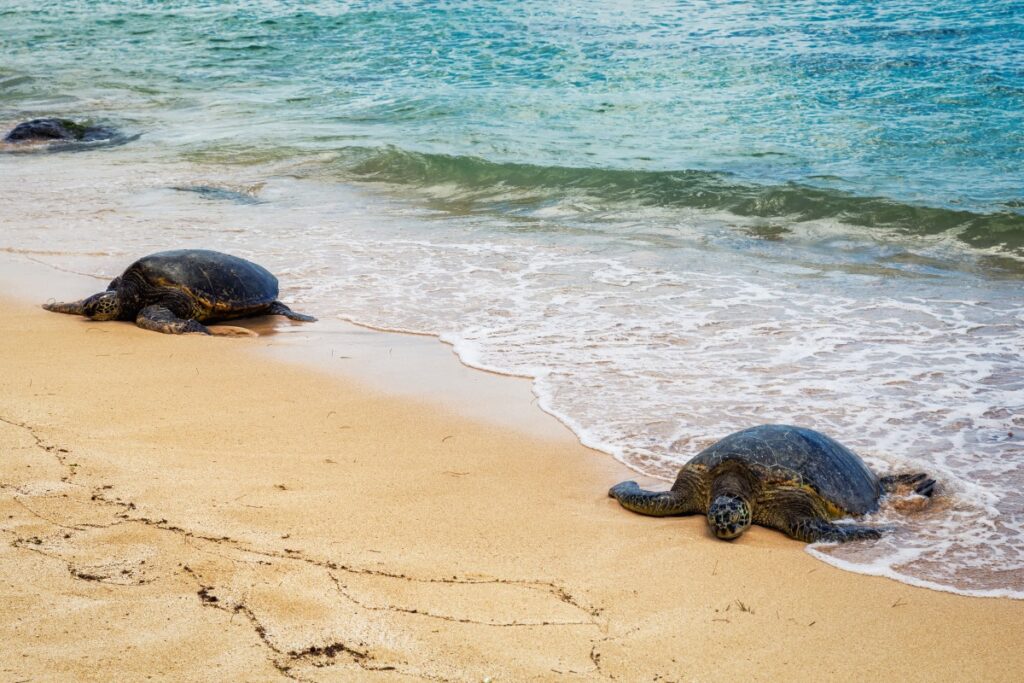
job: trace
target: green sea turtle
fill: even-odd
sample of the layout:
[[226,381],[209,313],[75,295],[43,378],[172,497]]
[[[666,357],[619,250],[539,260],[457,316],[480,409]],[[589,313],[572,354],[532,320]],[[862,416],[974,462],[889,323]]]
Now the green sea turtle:
[[[278,280],[263,267],[244,259],[220,252],[204,250],[176,250],[155,253],[135,261],[102,292],[75,303],[51,303],[43,306],[46,310],[86,316],[94,320],[133,320],[142,328],[172,334],[195,333],[213,334],[205,323],[262,315],[282,315],[294,320],[315,321],[314,317],[294,312],[278,300]],[[253,333],[243,328],[219,328],[228,333]]]
[[833,522],[838,518],[875,512],[883,493],[932,495],[936,482],[923,473],[876,476],[857,455],[831,438],[810,429],[785,425],[762,425],[733,433],[697,454],[682,467],[672,488],[663,492],[644,491],[633,481],[622,482],[610,489],[609,494],[628,510],[654,516],[705,514],[712,531],[721,539],[735,539],[753,523],[775,529],[804,542],[836,542],[881,537],[881,529]]
[[27,121],[17,125],[4,138],[4,142],[13,143],[36,141],[66,141],[89,142],[111,139],[117,135],[116,131],[108,127],[80,124],[70,119],[50,118],[40,118]]

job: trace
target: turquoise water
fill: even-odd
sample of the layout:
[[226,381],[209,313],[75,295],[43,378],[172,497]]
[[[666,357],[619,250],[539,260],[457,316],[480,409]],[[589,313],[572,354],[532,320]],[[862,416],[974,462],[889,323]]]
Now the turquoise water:
[[975,246],[1024,246],[1024,6],[1021,2],[944,0],[936,2],[623,3],[601,10],[592,3],[298,3],[106,2],[6,3],[2,14],[0,107],[50,109],[68,94],[103,102],[102,113],[173,142],[177,151],[229,155],[242,147],[257,158],[334,150],[352,158],[337,171],[412,186],[442,178],[486,198],[487,190],[506,183],[545,196],[581,189],[610,202],[627,198],[659,205],[721,208],[747,215],[809,218],[836,217],[861,225],[890,225],[916,233],[955,232]]
[[32,116],[62,115],[114,125],[139,138],[126,145],[76,154],[0,154],[0,248],[106,278],[143,252],[182,246],[220,248],[257,259],[279,273],[287,295],[312,312],[382,328],[434,334],[449,342],[467,365],[531,377],[540,403],[593,446],[648,474],[667,478],[699,448],[730,432],[761,422],[797,423],[825,431],[861,453],[878,470],[927,469],[943,484],[933,510],[912,516],[887,508],[875,520],[898,528],[881,541],[811,549],[821,558],[849,569],[976,595],[1024,596],[1024,296],[1024,2],[981,1],[672,3],[543,3],[33,2],[10,0],[0,5],[0,128]]

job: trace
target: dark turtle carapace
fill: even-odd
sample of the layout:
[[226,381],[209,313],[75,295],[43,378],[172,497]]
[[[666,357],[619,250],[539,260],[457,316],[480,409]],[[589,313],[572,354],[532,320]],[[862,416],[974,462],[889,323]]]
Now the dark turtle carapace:
[[936,482],[923,473],[876,476],[857,455],[834,440],[811,429],[784,425],[763,425],[733,433],[704,450],[683,466],[671,490],[660,492],[643,491],[634,481],[619,483],[608,494],[629,510],[652,516],[705,514],[712,531],[721,539],[735,539],[753,523],[775,529],[804,542],[835,542],[880,537],[881,531],[873,527],[834,523],[835,519],[874,512],[884,493],[931,495]]
[[[314,321],[314,317],[294,312],[278,300],[278,282],[275,276],[259,265],[233,255],[207,250],[175,250],[152,254],[134,262],[102,292],[75,303],[53,303],[44,305],[45,310],[86,316],[94,320],[133,320],[142,328],[171,334],[214,333],[203,324],[260,315],[283,315],[293,320]],[[242,328],[221,328],[226,333],[250,333]]]
[[7,143],[46,142],[95,143],[103,142],[110,143],[126,142],[126,138],[113,128],[102,126],[78,123],[70,119],[56,118],[40,118],[23,122],[14,127],[2,140]]

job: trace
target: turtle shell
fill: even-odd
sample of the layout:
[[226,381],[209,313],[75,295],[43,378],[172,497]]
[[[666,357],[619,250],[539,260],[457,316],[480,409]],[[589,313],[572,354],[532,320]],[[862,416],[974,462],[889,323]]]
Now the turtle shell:
[[881,490],[878,478],[857,455],[836,441],[811,429],[786,425],[761,425],[731,434],[697,454],[688,464],[703,465],[710,469],[727,460],[734,460],[754,465],[753,470],[765,473],[763,467],[771,471],[772,480],[790,480],[810,487],[825,499],[851,514],[865,514],[876,509]]
[[14,143],[29,141],[57,140],[70,141],[93,142],[103,140],[110,140],[116,137],[117,133],[111,128],[81,124],[69,119],[51,118],[41,118],[24,122],[18,125],[4,137],[4,142]]
[[185,290],[214,316],[232,315],[260,309],[274,302],[279,292],[277,278],[263,267],[240,257],[210,250],[174,250],[151,254],[138,260],[128,267],[123,277],[129,277],[134,273],[154,287],[163,287]]

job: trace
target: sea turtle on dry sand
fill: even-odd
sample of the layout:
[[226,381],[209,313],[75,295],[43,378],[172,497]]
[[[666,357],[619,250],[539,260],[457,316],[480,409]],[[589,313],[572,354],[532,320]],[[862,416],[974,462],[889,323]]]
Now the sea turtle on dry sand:
[[115,143],[128,142],[127,138],[111,127],[78,123],[70,119],[56,118],[39,118],[20,123],[11,130],[2,140],[6,143],[46,142],[87,143]]
[[775,529],[804,542],[840,542],[881,537],[880,528],[834,523],[835,519],[876,511],[882,494],[931,496],[936,482],[923,473],[876,476],[857,455],[834,440],[811,429],[784,425],[763,425],[733,433],[697,454],[682,467],[672,488],[663,492],[644,491],[632,480],[613,486],[608,494],[629,510],[651,516],[706,514],[709,525],[719,539],[735,539],[753,523]]
[[244,328],[222,326],[213,331],[202,324],[261,315],[282,315],[297,321],[315,321],[314,317],[294,312],[278,300],[278,282],[275,276],[259,265],[233,255],[207,250],[175,250],[152,254],[134,262],[102,292],[75,303],[50,303],[43,306],[46,310],[86,316],[94,320],[134,320],[141,328],[172,334],[194,333],[213,334],[255,334]]

